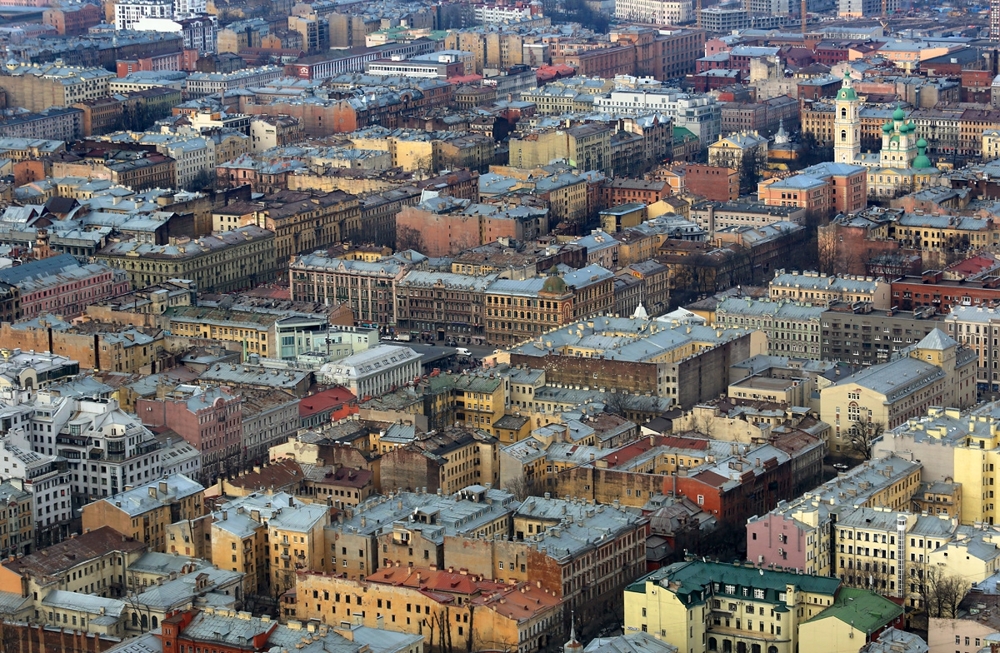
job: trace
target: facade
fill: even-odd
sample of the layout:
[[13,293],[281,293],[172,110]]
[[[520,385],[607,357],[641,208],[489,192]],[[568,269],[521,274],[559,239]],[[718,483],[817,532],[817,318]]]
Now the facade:
[[165,552],[167,548],[167,526],[183,519],[195,519],[204,515],[204,487],[184,476],[179,475],[153,481],[85,505],[82,512],[84,529],[96,529],[106,525],[145,544],[152,551]]
[[976,354],[960,346],[956,340],[935,328],[931,333],[909,349],[904,357],[842,378],[837,383],[820,390],[820,418],[834,428],[829,444],[832,453],[852,454],[852,432],[859,425],[880,425],[887,430],[896,428],[912,417],[923,415],[930,406],[968,407],[976,401]]
[[234,473],[241,468],[244,461],[245,450],[243,442],[243,402],[241,396],[233,394],[222,388],[206,388],[180,385],[162,398],[149,399],[141,398],[136,401],[136,413],[146,426],[171,429],[200,452],[202,472],[208,482],[214,481],[217,477]]
[[691,0],[623,0],[615,3],[615,17],[623,20],[662,25],[677,25],[689,22],[693,16]]
[[742,170],[743,162],[746,157],[753,160],[755,169],[762,169],[767,159],[767,152],[768,140],[755,132],[741,132],[725,137],[719,136],[718,140],[708,146],[708,162],[710,166],[733,169],[738,171]]
[[412,336],[430,337],[435,340],[450,340],[474,343],[482,343],[485,333],[485,292],[496,279],[496,275],[472,276],[463,274],[439,273],[415,270],[408,273],[397,282],[395,297],[397,316],[396,333],[408,333]]
[[94,264],[80,265],[74,257],[64,254],[0,271],[0,281],[16,286],[18,290],[20,316],[30,319],[49,313],[72,317],[82,314],[87,305],[106,300],[127,291],[127,281],[120,276],[120,272],[104,265]]
[[179,239],[176,245],[156,245],[134,241],[114,243],[98,251],[95,259],[111,267],[125,270],[128,274],[133,288],[141,288],[165,282],[175,278],[191,279],[201,291],[227,292],[256,286],[274,278],[276,271],[274,256],[274,233],[256,226],[248,226],[224,233],[195,239]]
[[[839,579],[758,568],[753,565],[684,561],[655,571],[630,585],[625,592],[625,632],[643,630],[683,651],[701,650],[716,651],[758,650],[774,653],[792,653],[803,643],[821,637],[826,650],[846,653],[855,651],[883,628],[896,622],[903,613],[903,608],[872,592],[843,588]],[[701,608],[720,613],[701,619]]]
[[173,0],[128,0],[124,2],[116,2],[114,6],[116,31],[131,30],[135,28],[135,24],[142,18],[173,18]]
[[869,303],[876,310],[886,310],[892,307],[888,283],[869,277],[845,275],[837,276],[821,274],[813,271],[806,271],[801,273],[797,271],[787,272],[783,269],[779,269],[769,285],[769,295],[772,300],[786,300],[823,306],[835,302],[850,304],[857,302]]
[[768,353],[773,356],[786,356],[816,360],[821,359],[821,317],[824,311],[822,307],[789,302],[735,298],[728,298],[717,304],[715,325],[730,328],[761,329],[768,337]]
[[83,111],[75,107],[61,108],[53,107],[41,112],[16,115],[3,118],[0,122],[0,136],[7,138],[41,139],[71,141],[81,138],[84,134],[83,129]]
[[7,74],[0,76],[0,87],[6,92],[8,106],[19,106],[31,111],[40,112],[52,107],[69,107],[78,102],[106,97],[109,93],[108,84],[115,74],[103,69],[60,66],[52,64],[23,65],[7,69]]
[[[948,333],[963,345],[972,350],[969,340],[957,336],[943,318],[929,309],[910,312],[896,310],[874,311],[868,303],[843,304],[832,303],[829,310],[823,312],[821,332],[822,344],[821,359],[867,366],[884,363],[903,354],[905,349],[917,343],[936,328]],[[980,362],[979,383],[984,376],[983,364],[987,359],[983,357]]]
[[367,350],[348,356],[326,366],[320,372],[320,376],[330,382],[345,386],[357,397],[377,396],[401,386],[419,376],[421,372],[419,358],[415,352],[407,347],[380,344]]
[[373,263],[330,257],[321,252],[297,257],[289,263],[292,300],[321,303],[346,303],[351,307],[358,322],[385,328],[395,327],[397,323],[396,286],[411,267],[395,258]]

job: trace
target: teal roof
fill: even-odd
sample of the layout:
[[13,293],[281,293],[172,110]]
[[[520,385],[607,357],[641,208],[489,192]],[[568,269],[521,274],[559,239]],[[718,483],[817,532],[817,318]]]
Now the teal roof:
[[893,120],[900,121],[905,119],[906,115],[904,111],[901,106],[897,104],[897,106],[893,114]]
[[919,148],[926,148],[928,145],[927,141],[922,138],[917,141],[916,146]]
[[[777,604],[783,604],[778,595],[785,593],[788,585],[794,585],[799,591],[834,596],[841,583],[841,579],[758,568],[751,566],[713,562],[690,561],[675,563],[648,574],[627,587],[626,591],[645,593],[647,581],[665,587],[670,583],[680,584],[674,591],[685,604],[702,602],[709,596],[744,596]],[[763,590],[763,598],[755,594],[755,590]]]
[[828,618],[835,618],[861,631],[869,634],[885,626],[905,612],[902,607],[883,597],[867,590],[846,587],[842,587],[837,594],[836,599],[832,605],[808,621],[816,621]]
[[883,125],[882,130],[882,131],[886,133],[890,133],[893,129],[893,126],[891,122],[888,122]]
[[837,92],[836,100],[841,101],[856,101],[858,97],[854,89],[850,87],[843,87]]

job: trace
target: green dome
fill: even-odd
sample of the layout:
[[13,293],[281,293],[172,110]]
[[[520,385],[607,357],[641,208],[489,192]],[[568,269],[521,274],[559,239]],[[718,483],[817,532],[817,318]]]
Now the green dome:
[[926,148],[928,145],[927,141],[922,138],[917,141],[916,146],[919,148]]
[[906,115],[904,111],[899,104],[893,113],[893,120],[900,121],[905,119]]
[[893,126],[891,122],[888,122],[883,125],[882,130],[883,132],[888,134],[889,133],[893,130]]
[[555,294],[564,294],[567,290],[567,286],[565,282],[560,276],[552,275],[547,278],[543,284],[542,291],[543,292]]
[[858,98],[856,93],[854,89],[845,87],[839,90],[836,97],[836,100],[845,101],[856,101]]
[[931,168],[932,166],[930,159],[924,154],[919,154],[914,160],[911,167],[915,169],[924,169]]

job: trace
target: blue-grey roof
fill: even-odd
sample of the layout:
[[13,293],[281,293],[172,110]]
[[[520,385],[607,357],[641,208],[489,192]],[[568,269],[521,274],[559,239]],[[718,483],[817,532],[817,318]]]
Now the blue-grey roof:
[[[139,516],[160,506],[166,501],[177,500],[205,491],[202,485],[181,474],[176,474],[102,499],[132,516]],[[160,487],[161,482],[167,485],[167,492],[163,493]]]
[[80,593],[61,590],[53,590],[48,593],[42,601],[42,606],[64,609],[88,613],[92,615],[101,615],[120,616],[125,606],[124,602],[120,600],[102,597],[97,595]]
[[29,262],[21,265],[0,270],[0,281],[13,285],[16,285],[29,278],[39,276],[47,276],[60,273],[80,265],[76,258],[68,254],[64,254]]

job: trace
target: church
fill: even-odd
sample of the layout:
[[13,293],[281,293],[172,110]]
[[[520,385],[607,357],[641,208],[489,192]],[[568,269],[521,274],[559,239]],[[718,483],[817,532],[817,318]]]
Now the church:
[[853,86],[849,70],[844,77],[842,85],[835,98],[834,137],[834,162],[864,166],[867,170],[867,185],[869,196],[875,198],[890,198],[938,184],[941,171],[934,167],[926,154],[927,142],[916,135],[916,125],[911,121],[906,120],[906,114],[898,104],[890,120],[882,126],[882,146],[879,153],[860,153],[861,138],[860,117],[861,102]]

